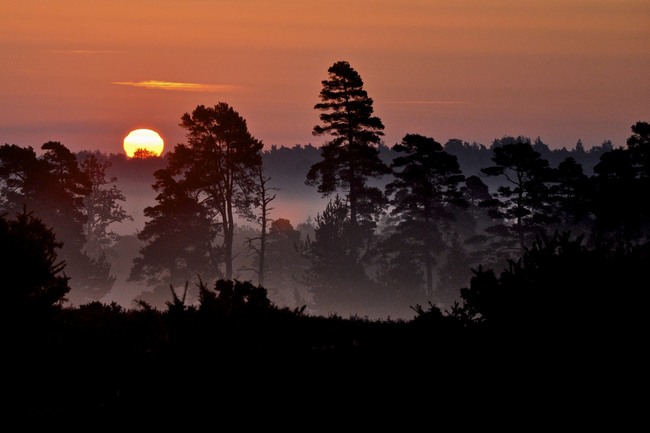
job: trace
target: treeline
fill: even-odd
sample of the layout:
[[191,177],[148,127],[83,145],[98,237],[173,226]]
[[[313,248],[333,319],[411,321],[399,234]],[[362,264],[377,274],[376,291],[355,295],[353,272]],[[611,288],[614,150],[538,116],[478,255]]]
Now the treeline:
[[[346,62],[337,62],[329,69],[316,109],[321,111],[321,124],[314,127],[314,134],[332,138],[319,148],[310,145],[263,150],[263,143],[249,133],[245,120],[225,102],[212,107],[200,106],[182,116],[180,126],[186,130],[187,143],[178,144],[162,158],[135,158],[91,152],[71,153],[61,142],[46,142],[39,157],[33,149],[6,144],[0,148],[0,210],[8,217],[22,213],[35,216],[55,232],[62,269],[71,287],[66,299],[77,305],[100,300],[115,286],[110,261],[128,241],[111,229],[133,218],[123,208],[126,199],[118,180],[145,183],[155,196],[155,205],[144,207],[145,225],[136,235],[139,252],[130,266],[129,280],[149,287],[134,300],[161,309],[169,299],[169,288],[190,283],[186,303],[199,303],[199,281],[235,280],[250,281],[265,288],[274,304],[291,308],[306,307],[307,313],[378,318],[412,318],[414,306],[432,303],[447,311],[461,300],[461,289],[468,286],[476,268],[505,269],[538,240],[568,233],[590,248],[614,249],[646,243],[648,226],[647,187],[648,123],[637,122],[625,147],[614,147],[609,141],[587,150],[579,142],[574,149],[551,149],[538,138],[501,137],[488,146],[452,139],[441,145],[434,138],[407,133],[401,142],[389,147],[381,141],[383,123],[373,115],[372,100],[363,89],[362,77]],[[303,195],[306,190],[326,203],[314,219],[292,223],[274,203],[283,194]]]

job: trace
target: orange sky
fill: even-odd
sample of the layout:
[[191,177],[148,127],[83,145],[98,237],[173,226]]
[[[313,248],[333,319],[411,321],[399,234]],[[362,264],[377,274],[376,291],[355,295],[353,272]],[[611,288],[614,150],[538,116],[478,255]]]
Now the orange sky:
[[134,0],[102,2],[74,0],[0,0],[0,142],[37,148],[48,140],[60,141],[74,151],[99,149],[108,152],[122,152],[122,140],[131,129],[150,128],[160,132],[168,149],[184,139],[184,131],[178,125],[181,115],[200,104],[210,105],[226,101],[246,119],[251,133],[267,145],[321,144],[326,138],[312,136],[311,131],[319,117],[313,108],[330,65],[345,59],[361,74],[378,116],[385,122],[385,143],[392,146],[408,133],[424,134],[444,143],[450,138],[487,144],[505,135],[539,137],[552,147],[573,147],[579,138],[587,147],[608,140],[623,146],[635,121],[650,121],[650,0],[334,0],[322,1],[300,0]]

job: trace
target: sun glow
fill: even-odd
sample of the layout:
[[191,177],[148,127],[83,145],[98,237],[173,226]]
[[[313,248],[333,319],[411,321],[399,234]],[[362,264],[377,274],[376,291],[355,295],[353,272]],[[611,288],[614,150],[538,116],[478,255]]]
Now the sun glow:
[[149,129],[137,129],[132,131],[124,138],[123,147],[127,156],[131,158],[136,157],[143,158],[149,156],[160,156],[164,148],[164,141],[158,133]]

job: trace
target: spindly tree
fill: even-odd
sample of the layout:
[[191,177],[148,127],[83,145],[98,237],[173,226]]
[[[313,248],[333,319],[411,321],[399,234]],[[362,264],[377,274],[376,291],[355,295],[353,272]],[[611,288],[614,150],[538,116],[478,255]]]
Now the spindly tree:
[[329,79],[322,81],[323,88],[320,93],[321,102],[315,105],[315,109],[322,111],[320,118],[322,124],[314,127],[312,133],[317,136],[328,135],[333,138],[321,147],[322,160],[312,165],[307,175],[306,184],[317,187],[321,194],[328,196],[342,189],[346,192],[350,223],[355,226],[362,220],[371,220],[378,212],[384,204],[383,195],[379,189],[368,185],[368,179],[378,178],[390,172],[389,168],[380,159],[377,147],[383,135],[384,126],[380,118],[373,115],[373,101],[364,89],[362,77],[345,61],[338,61],[328,69]]
[[427,296],[433,294],[433,271],[435,263],[435,257],[444,247],[444,233],[449,222],[454,219],[452,206],[466,207],[467,205],[459,188],[464,179],[456,157],[444,151],[442,145],[432,138],[414,134],[406,134],[401,142],[393,147],[397,155],[392,164],[394,180],[386,186],[386,192],[391,198],[391,215],[396,221],[398,233],[406,248],[413,252],[424,269]]
[[255,168],[256,180],[253,189],[253,205],[257,212],[256,214],[250,216],[249,219],[254,220],[259,227],[259,236],[249,237],[246,242],[254,257],[257,266],[253,271],[258,275],[258,285],[264,286],[267,268],[266,257],[269,229],[272,223],[270,215],[272,208],[271,203],[277,196],[273,191],[278,189],[269,185],[270,177],[265,176],[261,159],[260,158],[259,165]]
[[[164,234],[156,229],[161,220],[171,218],[171,213],[179,211],[173,208],[165,209],[167,205],[181,205],[184,209],[193,208],[196,219],[210,221],[213,227],[210,238],[204,240],[218,246],[222,255],[221,260],[225,268],[223,274],[226,279],[233,279],[233,241],[235,226],[235,218],[238,213],[249,217],[256,183],[256,168],[260,165],[262,142],[254,138],[248,130],[245,119],[226,103],[221,102],[212,107],[198,105],[193,112],[182,114],[180,126],[186,130],[187,144],[178,144],[168,155],[168,166],[155,172],[158,205],[145,210],[154,218],[145,224],[146,236],[159,237]],[[175,245],[179,255],[190,246],[184,243]],[[211,254],[208,250],[196,254]],[[222,273],[217,268],[214,273]],[[148,261],[145,254],[142,260]],[[221,235],[221,243],[217,237]]]

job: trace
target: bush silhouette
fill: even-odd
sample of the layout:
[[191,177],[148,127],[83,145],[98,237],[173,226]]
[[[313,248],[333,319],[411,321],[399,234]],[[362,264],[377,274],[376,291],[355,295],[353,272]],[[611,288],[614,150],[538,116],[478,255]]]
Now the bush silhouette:
[[66,263],[57,259],[57,251],[63,244],[57,241],[52,230],[44,225],[41,220],[34,217],[24,209],[15,219],[8,219],[4,214],[0,219],[0,273],[3,277],[0,281],[2,309],[3,314],[18,317],[35,314],[44,314],[51,309],[62,305],[69,290],[68,279],[63,272]]
[[648,265],[650,265],[649,245],[613,249],[600,247],[588,248],[581,238],[572,239],[569,233],[556,234],[551,238],[542,237],[525,251],[521,259],[509,262],[509,267],[498,275],[491,269],[478,268],[468,287],[461,290],[464,314],[469,317],[502,334],[516,337],[523,341],[564,343],[575,348],[582,343],[604,347],[635,338],[642,326],[645,302],[640,302],[646,290]]

